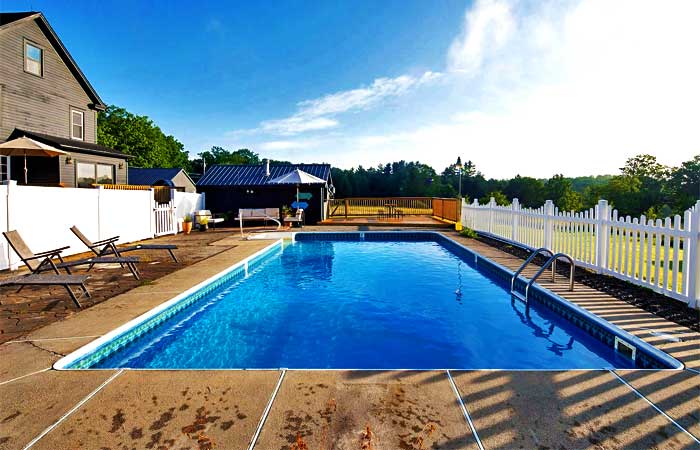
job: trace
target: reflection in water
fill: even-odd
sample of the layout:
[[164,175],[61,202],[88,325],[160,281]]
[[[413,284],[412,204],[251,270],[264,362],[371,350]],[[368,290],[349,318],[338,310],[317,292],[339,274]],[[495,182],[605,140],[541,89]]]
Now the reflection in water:
[[462,260],[458,258],[458,262],[457,271],[458,279],[457,288],[455,292],[457,302],[461,304],[462,304],[462,289],[463,285],[462,278]]
[[516,306],[516,298],[511,296],[511,306],[513,310],[519,318],[521,322],[529,328],[533,330],[533,335],[538,338],[544,338],[551,344],[546,348],[558,356],[563,356],[563,351],[573,349],[574,337],[571,336],[567,344],[560,344],[554,341],[552,338],[556,328],[554,324],[550,321],[546,321],[549,325],[546,330],[535,323],[530,316],[529,305],[525,305],[525,313],[521,312]]
[[313,246],[300,243],[294,243],[292,248],[288,248],[281,256],[282,264],[290,269],[281,273],[289,280],[289,284],[293,286],[312,284],[322,281],[327,282],[331,280],[333,276],[334,252],[334,243],[329,241],[314,242]]

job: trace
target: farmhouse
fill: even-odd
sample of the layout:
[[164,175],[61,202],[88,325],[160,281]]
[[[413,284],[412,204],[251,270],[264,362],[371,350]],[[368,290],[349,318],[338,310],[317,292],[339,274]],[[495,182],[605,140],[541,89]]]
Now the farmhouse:
[[127,180],[128,160],[130,156],[113,149],[97,144],[97,116],[106,106],[43,15],[37,11],[16,13],[0,13],[0,130],[0,143],[24,136],[58,150],[59,156],[0,156],[0,182],[8,179],[17,180],[19,184],[71,187],[91,187],[93,183],[112,184],[125,184]]

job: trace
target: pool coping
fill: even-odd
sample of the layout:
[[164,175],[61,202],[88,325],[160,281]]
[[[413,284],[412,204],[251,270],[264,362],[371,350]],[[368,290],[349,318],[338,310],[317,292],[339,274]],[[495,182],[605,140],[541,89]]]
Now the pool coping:
[[[279,238],[269,245],[157,306],[65,356],[52,365],[54,369],[66,371],[77,370],[116,370],[113,368],[69,367],[114,340],[122,336],[179,303],[190,295],[207,286],[278,246],[283,247],[283,239]],[[623,339],[636,348],[646,353],[668,367],[663,368],[645,367],[634,368],[629,370],[667,370],[675,371],[684,369],[684,363],[649,343],[555,293],[535,283],[532,291],[556,301],[560,305],[583,317],[612,335]],[[341,235],[353,234],[361,236],[359,240],[364,240],[364,235],[384,234],[397,235],[419,234],[433,237],[435,242],[446,241],[473,256],[475,265],[481,261],[493,267],[504,275],[512,277],[514,271],[485,257],[473,250],[438,231],[417,230],[407,231],[390,231],[334,231],[286,232],[283,237],[295,241],[297,235]],[[275,367],[271,368],[119,368],[125,370],[140,370],[151,371],[164,370],[191,371],[214,370],[225,371],[314,370],[337,371],[360,370],[373,371],[456,370],[513,371],[559,371],[582,370],[619,370],[615,368],[546,369],[456,368],[433,368],[427,369],[405,368],[376,369],[338,368],[297,368],[291,369]],[[264,233],[274,235],[278,233]],[[560,315],[558,311],[551,311]]]
[[72,352],[55,362],[51,367],[56,370],[115,370],[113,369],[79,368],[68,367],[72,364],[87,356],[109,342],[125,334],[140,325],[144,324],[150,319],[167,310],[192,294],[230,273],[242,267],[247,270],[247,266],[250,261],[274,249],[274,248],[283,246],[283,239],[279,239],[228,267],[227,268],[187,289],[179,294],[125,323],[120,326]]

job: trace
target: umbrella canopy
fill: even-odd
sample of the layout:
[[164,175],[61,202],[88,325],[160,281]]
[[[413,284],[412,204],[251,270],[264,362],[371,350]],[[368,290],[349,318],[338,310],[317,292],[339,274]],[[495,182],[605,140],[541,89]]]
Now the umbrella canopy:
[[5,156],[24,156],[24,173],[25,185],[27,182],[27,175],[26,156],[52,157],[62,155],[68,155],[69,153],[26,137],[20,137],[0,144],[0,155]]
[[270,184],[278,184],[283,185],[287,184],[292,185],[296,185],[296,203],[299,204],[299,184],[325,184],[327,181],[296,168],[295,170],[269,181]]
[[327,182],[322,179],[303,171],[299,169],[296,169],[293,171],[273,179],[268,182],[271,184],[297,184],[295,185],[304,184],[324,184]]

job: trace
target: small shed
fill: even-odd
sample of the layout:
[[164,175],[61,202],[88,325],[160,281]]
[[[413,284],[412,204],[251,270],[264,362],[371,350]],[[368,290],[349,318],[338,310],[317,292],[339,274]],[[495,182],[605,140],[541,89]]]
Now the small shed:
[[180,168],[143,168],[129,167],[128,174],[128,183],[132,185],[157,186],[168,186],[181,191],[194,193],[197,190],[195,184],[186,172]]
[[[304,209],[307,223],[318,223],[326,218],[327,204],[332,187],[331,170],[330,164],[274,164],[264,163],[256,165],[215,165],[209,168],[197,183],[198,191],[206,194],[207,207],[215,212],[222,213],[231,212],[235,218],[240,208],[281,208],[285,206],[294,209],[298,206]],[[299,185],[299,205],[297,205],[297,186],[293,184],[280,184],[271,182],[298,169],[323,180],[324,184]]]

